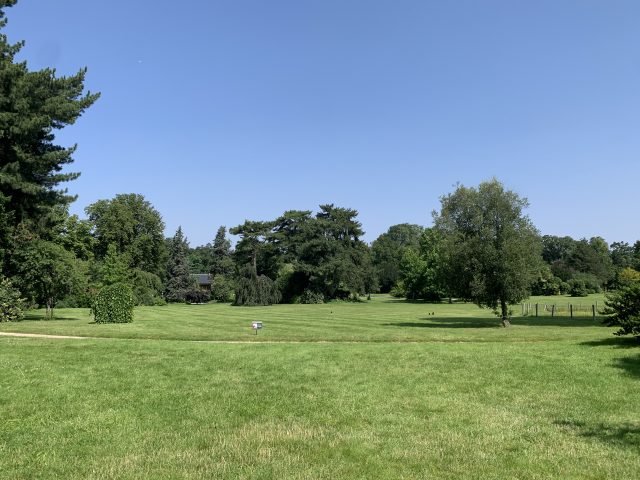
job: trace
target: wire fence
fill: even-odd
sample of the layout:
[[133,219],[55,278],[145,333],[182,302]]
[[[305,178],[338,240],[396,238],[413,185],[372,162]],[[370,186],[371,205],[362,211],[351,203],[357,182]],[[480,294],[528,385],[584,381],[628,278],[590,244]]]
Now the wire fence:
[[594,318],[603,313],[604,304],[597,302],[585,303],[581,302],[575,303],[570,302],[554,303],[521,303],[521,316],[550,317],[590,317]]

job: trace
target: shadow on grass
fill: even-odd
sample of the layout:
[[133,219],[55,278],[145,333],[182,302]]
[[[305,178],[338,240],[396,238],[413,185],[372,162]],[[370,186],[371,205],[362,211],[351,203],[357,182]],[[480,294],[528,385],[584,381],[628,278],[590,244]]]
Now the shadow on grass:
[[446,317],[442,318],[434,317],[426,317],[419,319],[424,321],[422,322],[406,322],[388,323],[382,324],[385,326],[419,328],[494,328],[501,327],[499,320],[495,319],[482,319],[470,317]]
[[[24,314],[24,317],[19,321],[51,321],[49,320],[45,320],[43,312],[29,312]],[[54,313],[54,317],[50,320],[56,320],[54,321],[61,320],[66,321],[79,320],[78,318],[74,317],[59,316]]]
[[[633,337],[615,337],[611,337],[594,341],[582,342],[580,345],[593,347],[608,346],[627,349],[634,348],[640,350],[640,339]],[[615,359],[614,366],[623,370],[629,375],[636,378],[640,378],[640,354],[634,356],[622,357]]]
[[576,318],[564,317],[555,316],[557,317],[516,317],[512,318],[511,323],[514,325],[538,326],[583,327],[598,327],[603,325],[596,318],[595,322],[591,317]]
[[636,378],[640,379],[640,354],[635,356],[618,358],[615,363],[615,366],[625,371],[629,375]]
[[433,305],[437,305],[441,306],[446,305],[465,305],[463,304],[475,305],[475,304],[455,299],[451,303],[447,300],[439,301],[429,301],[418,299],[413,300],[411,299],[399,298],[395,298],[386,298],[382,300],[377,300],[381,303],[408,304]]
[[629,348],[640,347],[640,340],[634,337],[628,337],[612,336],[599,340],[589,341],[580,343],[579,345],[586,346],[598,347],[603,346],[614,346],[620,348]]
[[[382,324],[386,326],[421,328],[502,328],[501,321],[497,318],[457,317],[444,317],[431,316],[420,318],[421,322],[408,322],[388,323]],[[524,317],[517,317],[511,320],[511,324],[515,326],[545,326],[584,327],[599,326],[599,324],[590,319],[566,319],[551,317],[546,318]]]
[[636,424],[628,424],[614,425],[602,423],[588,425],[587,423],[579,421],[567,421],[563,420],[554,422],[555,424],[581,436],[587,438],[592,438],[602,442],[620,447],[637,449],[640,445],[640,425]]

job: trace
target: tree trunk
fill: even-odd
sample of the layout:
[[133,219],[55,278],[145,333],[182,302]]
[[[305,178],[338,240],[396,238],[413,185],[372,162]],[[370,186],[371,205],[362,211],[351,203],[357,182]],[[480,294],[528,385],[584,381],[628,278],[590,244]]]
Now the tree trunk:
[[257,279],[257,250],[254,250],[253,255],[252,262],[253,270],[252,274],[253,272],[254,279]]
[[53,300],[52,298],[48,298],[46,302],[46,308],[45,319],[50,321],[53,317]]
[[510,322],[508,316],[508,307],[506,302],[502,299],[500,299],[501,309],[501,313],[502,327],[506,327],[510,326]]

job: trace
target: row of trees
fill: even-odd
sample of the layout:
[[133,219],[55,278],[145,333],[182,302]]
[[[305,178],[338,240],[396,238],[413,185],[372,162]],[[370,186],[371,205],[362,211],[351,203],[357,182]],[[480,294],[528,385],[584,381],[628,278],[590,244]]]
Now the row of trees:
[[[568,294],[579,296],[620,288],[640,279],[640,240],[631,245],[625,242],[614,242],[610,246],[600,237],[577,240],[567,236],[563,237],[545,235],[539,238],[540,245],[535,250],[540,252],[540,258],[530,259],[539,269],[531,287],[531,293],[537,295],[549,295]],[[436,268],[443,259],[438,254],[438,229],[406,224],[394,225],[372,243],[372,259],[380,287],[380,291],[411,299],[437,300],[449,294],[443,286],[445,282],[438,276],[443,274],[442,268]]]

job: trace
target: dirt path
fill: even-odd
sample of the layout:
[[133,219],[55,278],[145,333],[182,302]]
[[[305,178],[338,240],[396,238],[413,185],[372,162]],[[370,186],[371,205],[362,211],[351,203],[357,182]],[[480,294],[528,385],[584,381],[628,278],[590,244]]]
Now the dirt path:
[[96,339],[96,337],[86,337],[76,336],[56,335],[42,334],[26,333],[1,332],[0,332],[0,336],[19,337],[43,338],[54,339]]
[[[328,341],[324,340],[312,341],[286,340],[279,341],[261,340],[202,340],[180,339],[157,339],[110,337],[93,337],[79,336],[57,335],[29,333],[0,332],[0,336],[37,338],[50,339],[63,339],[86,340],[133,340],[137,341],[150,340],[185,341],[185,342],[200,343],[229,344],[301,344],[320,343],[324,344],[343,343],[371,343],[373,342],[344,341]],[[418,342],[397,342],[400,343],[420,343]]]
[[97,337],[79,336],[57,335],[30,333],[0,332],[0,337],[12,337],[52,339],[93,340],[132,340],[136,341],[153,340],[160,341],[160,340],[189,342],[194,343],[225,344],[262,344],[266,345],[281,344],[350,344],[373,343],[388,343],[409,344],[426,343],[418,341],[391,341],[387,342],[365,341],[333,340],[311,340],[307,341],[303,340],[214,340],[172,339],[157,339],[135,338],[107,337]]

